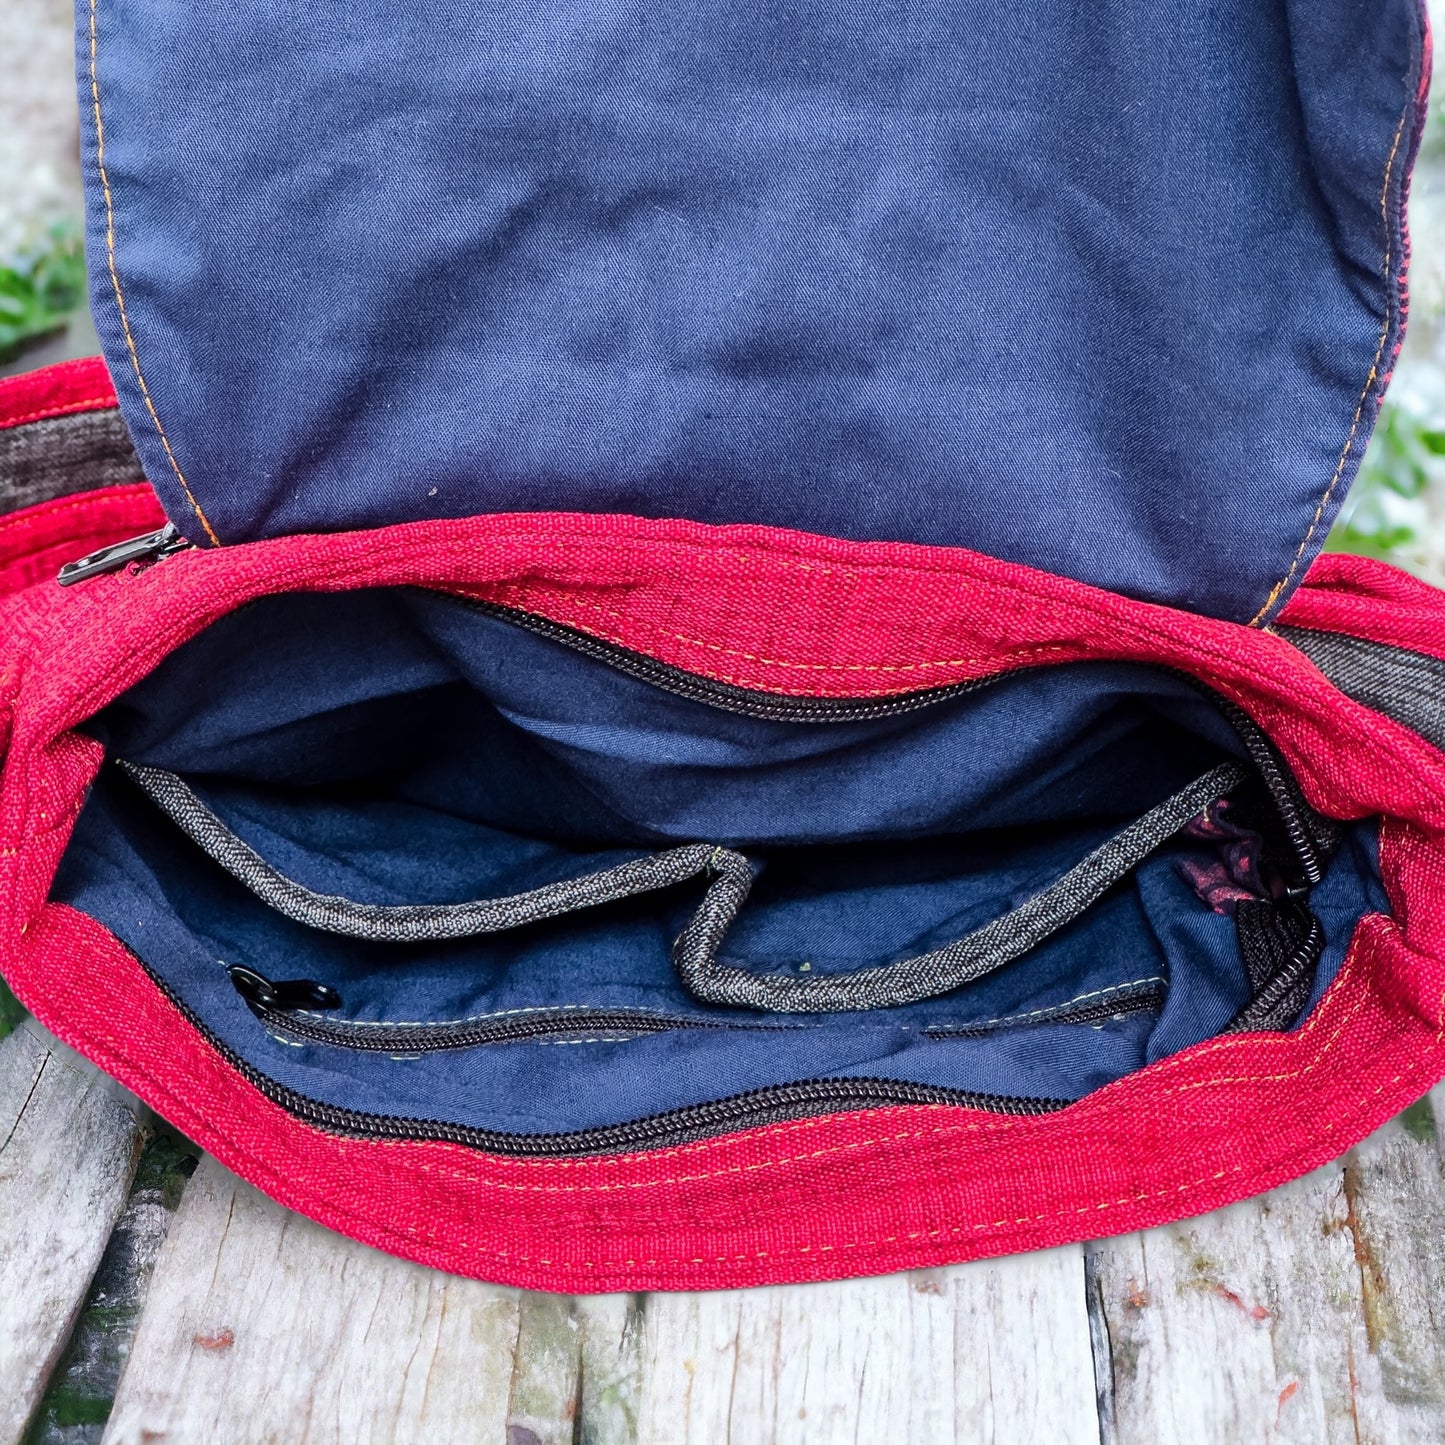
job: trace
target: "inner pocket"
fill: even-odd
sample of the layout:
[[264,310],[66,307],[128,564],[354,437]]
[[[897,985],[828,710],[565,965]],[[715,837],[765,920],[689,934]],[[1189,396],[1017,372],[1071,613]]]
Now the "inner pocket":
[[887,1101],[889,1089],[1026,1107],[1053,1107],[1230,1026],[1288,1027],[1336,969],[1355,918],[1382,903],[1368,825],[1338,831],[1308,812],[1265,741],[1235,711],[1181,676],[1131,664],[1070,664],[905,698],[820,700],[747,694],[455,599],[400,590],[266,599],[210,628],[89,724],[110,756],[75,829],[54,893],[110,926],[218,1044],[279,1090],[347,1116],[512,1134],[569,1136],[805,1084],[809,1110]]
[[[1074,921],[1190,821],[1243,785],[1251,774],[1241,762],[1221,762],[1103,842],[1030,897],[956,939],[912,957],[846,970],[799,975],[753,970],[719,956],[752,888],[753,863],[735,849],[695,842],[505,896],[454,903],[371,903],[316,891],[283,874],[233,831],[187,783],[174,773],[121,761],[121,770],[199,849],[271,909],[310,928],[354,939],[401,945],[473,938],[518,928],[689,883],[700,882],[704,896],[672,946],[672,957],[684,988],[700,1003],[787,1013],[845,1012],[900,1007],[956,992],[1027,953]],[[335,992],[317,984],[312,993]],[[267,993],[263,980],[252,987]]]

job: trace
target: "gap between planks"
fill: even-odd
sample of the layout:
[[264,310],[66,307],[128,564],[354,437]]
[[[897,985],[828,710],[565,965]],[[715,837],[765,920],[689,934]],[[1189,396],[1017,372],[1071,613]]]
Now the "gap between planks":
[[703,1294],[612,1295],[581,1299],[522,1292],[446,1277],[360,1247],[280,1209],[207,1159],[189,1184],[161,1256],[105,1440],[121,1443],[151,1439],[302,1442],[491,1441],[513,1445],[655,1441],[661,1445],[890,1439],[1099,1441],[1081,1251],[1076,1248],[874,1280]]
[[[1193,1221],[1089,1246],[870,1280],[748,1291],[568,1299],[453,1279],[366,1249],[286,1212],[206,1159],[187,1188],[159,1258],[105,1438],[110,1441],[495,1441],[511,1445],[872,1440],[1182,1442],[1261,1440],[1412,1442],[1445,1438],[1445,1342],[1435,1322],[1445,1311],[1445,1185],[1432,1105],[1425,1100],[1340,1161],[1272,1194]],[[125,1198],[141,1132],[131,1111],[96,1074],[22,1030],[0,1049],[0,1303],[0,1367],[8,1442],[20,1439]]]
[[0,1445],[15,1445],[23,1436],[67,1340],[107,1242],[125,1204],[144,1136],[136,1111],[112,1082],[27,1023],[0,1040]]

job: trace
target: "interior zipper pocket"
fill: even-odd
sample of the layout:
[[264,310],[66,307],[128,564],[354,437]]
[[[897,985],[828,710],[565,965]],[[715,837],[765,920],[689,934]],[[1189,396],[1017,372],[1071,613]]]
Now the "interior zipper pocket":
[[126,950],[158,989],[223,1059],[263,1095],[298,1118],[321,1129],[346,1136],[406,1142],[441,1141],[516,1158],[576,1158],[678,1147],[724,1134],[831,1114],[914,1105],[939,1105],[1018,1117],[1042,1116],[1067,1108],[1069,1099],[991,1094],[882,1078],[856,1077],[813,1078],[752,1090],[704,1103],[667,1110],[619,1124],[547,1133],[525,1133],[454,1124],[439,1119],[380,1114],[322,1102],[272,1079],[210,1030],[156,969],[132,950]]
[[275,983],[246,966],[228,965],[226,971],[235,989],[265,1026],[292,1039],[372,1052],[408,1054],[520,1042],[619,1042],[673,1031],[742,1029],[769,1030],[798,1026],[741,1023],[666,1014],[654,1011],[573,1004],[530,1007],[448,1020],[372,1020],[337,1017],[319,1011],[341,1008],[342,997],[331,986],[311,980],[291,980]]
[[776,1013],[839,1013],[901,1007],[954,992],[1026,954],[1084,912],[1206,807],[1243,783],[1250,774],[1241,762],[1221,763],[1120,831],[1027,901],[946,946],[914,957],[845,972],[807,977],[757,971],[724,962],[719,952],[751,889],[754,869],[744,854],[717,845],[691,844],[508,897],[449,904],[373,904],[314,891],[282,874],[230,829],[182,778],[163,770],[121,762],[119,768],[199,849],[271,908],[307,927],[373,942],[406,943],[462,938],[507,930],[703,877],[707,887],[699,908],[675,940],[671,956],[682,982],[693,997],[706,1004]]
[[[411,1056],[423,1053],[522,1042],[570,1044],[619,1043],[670,1032],[716,1030],[777,1032],[802,1028],[804,1024],[747,1022],[701,1018],[643,1010],[584,1005],[538,1006],[448,1020],[375,1020],[341,1017],[319,1011],[341,1008],[342,998],[331,986],[309,979],[274,982],[243,965],[227,965],[226,974],[258,1019],[270,1030],[290,1040],[371,1052]],[[1106,989],[1020,1014],[926,1027],[921,1034],[926,1039],[976,1037],[1007,1029],[1052,1024],[1097,1024],[1161,1008],[1167,991],[1166,979],[1158,977]]]
[[[1169,669],[1124,663],[1018,669],[968,683],[965,697],[931,691],[853,699],[764,696],[596,646],[487,617],[440,595],[403,588],[356,595],[286,594],[216,623],[93,721],[107,757],[58,874],[54,897],[97,918],[148,959],[216,1038],[271,1080],[275,1097],[329,1127],[390,1137],[454,1137],[521,1152],[584,1152],[610,1139],[647,1145],[780,1117],[897,1102],[968,1102],[1009,1112],[1057,1106],[1233,1026],[1284,1027],[1329,974],[1310,964],[1307,895],[1330,845],[1266,737],[1226,701]],[[1318,905],[1334,946],[1343,889],[1370,863],[1352,851],[1329,874]],[[245,1008],[216,960],[244,965]],[[1289,898],[1300,929],[1275,918]]]

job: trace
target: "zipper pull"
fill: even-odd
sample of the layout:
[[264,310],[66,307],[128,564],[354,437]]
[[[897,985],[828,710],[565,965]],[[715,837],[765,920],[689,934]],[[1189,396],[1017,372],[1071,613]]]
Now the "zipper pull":
[[327,985],[308,979],[273,981],[261,973],[241,965],[225,965],[228,975],[237,992],[255,1009],[277,1010],[314,1009],[322,1010],[340,1008],[342,1000],[336,990]]
[[150,565],[192,545],[172,522],[158,530],[105,547],[64,565],[59,572],[58,581],[61,586],[72,585],[96,576],[120,570],[132,564]]

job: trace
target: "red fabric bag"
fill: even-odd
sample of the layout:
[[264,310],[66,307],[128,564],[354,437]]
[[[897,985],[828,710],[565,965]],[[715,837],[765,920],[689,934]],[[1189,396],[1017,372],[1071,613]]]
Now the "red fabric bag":
[[[769,490],[728,491],[739,462],[616,463],[610,506],[558,438],[587,436],[605,388],[532,377],[524,432],[488,408],[506,388],[495,365],[470,399],[482,440],[457,421],[455,358],[477,360],[510,324],[495,297],[540,294],[564,272],[568,224],[610,237],[585,252],[600,277],[633,220],[573,193],[509,219],[506,245],[467,253],[493,281],[478,338],[437,366],[436,315],[357,369],[374,317],[278,306],[272,332],[232,324],[256,303],[248,276],[209,308],[188,288],[210,266],[234,263],[238,236],[208,200],[240,193],[205,168],[169,170],[172,115],[147,128],[107,65],[107,14],[80,22],[91,181],[92,269],[109,360],[69,364],[0,383],[0,966],[16,995],[50,1029],[287,1207],[367,1243],[450,1271],[549,1290],[708,1288],[902,1270],[1130,1230],[1217,1208],[1340,1154],[1445,1075],[1445,598],[1392,568],[1351,557],[1313,558],[1366,439],[1403,327],[1404,201],[1428,69],[1428,41],[1414,6],[1389,6],[1353,65],[1331,72],[1301,36],[1282,83],[1263,38],[1197,104],[1276,117],[1281,148],[1305,136],[1320,174],[1260,172],[1279,203],[1267,238],[1308,281],[1276,330],[1245,329],[1297,407],[1278,419],[1261,453],[1280,474],[1177,496],[1156,477],[1111,472],[1060,410],[1068,458],[1039,454],[1040,489],[1011,500],[973,454],[953,489],[922,469],[881,480],[838,461],[837,409],[853,403],[816,376],[855,374],[794,340],[753,347],[748,383],[791,410]],[[983,424],[1037,435],[1055,400],[1101,408],[1127,373],[1130,350],[1093,373],[1078,318],[1046,317],[1065,361],[1017,388],[1016,414]],[[316,356],[315,391],[262,396],[290,328]],[[253,16],[159,19],[234,55]],[[1348,341],[1333,363],[1296,341],[1317,304]],[[1013,78],[1045,63],[1006,38],[975,60]],[[284,128],[228,95],[226,115],[277,153]],[[279,289],[306,269],[303,226],[273,244]],[[186,216],[211,218],[158,269],[145,252]],[[561,170],[597,156],[561,131],[532,138]],[[914,435],[967,409],[963,393],[928,392]],[[357,234],[387,285],[400,283],[374,216]],[[1154,62],[1145,39],[1113,38],[1143,88]],[[747,248],[796,232],[760,202]],[[878,438],[908,389],[872,380]],[[1243,169],[1188,173],[1242,205]],[[1205,465],[1210,396],[1178,466]],[[441,440],[410,437],[423,380]],[[325,368],[346,355],[351,401],[340,411]],[[679,310],[660,283],[640,290],[654,322]],[[1135,523],[1112,540],[1095,523],[1124,499]],[[794,323],[820,293],[779,292],[778,314]],[[905,290],[924,251],[915,230],[894,279]],[[266,196],[253,145],[224,147]],[[986,166],[976,194],[1022,200]],[[955,345],[936,308],[921,325],[938,348]],[[1222,396],[1243,385],[1203,346]],[[866,72],[888,95],[911,94],[899,73]],[[1377,243],[1373,268],[1351,270],[1355,241]],[[794,177],[831,173],[816,146]],[[1234,284],[1209,272],[1205,312]],[[1059,490],[1076,461],[1088,473],[1077,495]]]

